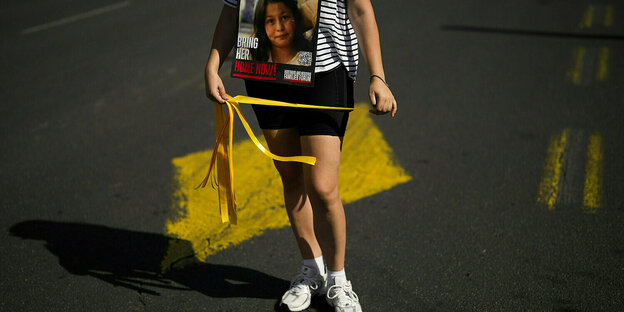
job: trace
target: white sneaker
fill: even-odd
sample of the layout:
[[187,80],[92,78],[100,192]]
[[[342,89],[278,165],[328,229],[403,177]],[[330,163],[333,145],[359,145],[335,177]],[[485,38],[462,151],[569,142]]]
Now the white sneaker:
[[314,295],[324,294],[325,288],[326,276],[321,274],[315,270],[306,266],[302,266],[302,270],[292,281],[289,289],[282,297],[281,304],[285,305],[290,311],[301,311],[306,309],[310,306],[311,300]]
[[329,305],[335,308],[335,312],[362,312],[361,306],[359,302],[359,298],[353,290],[350,281],[339,281],[337,280],[335,285],[332,286],[327,289],[326,299]]

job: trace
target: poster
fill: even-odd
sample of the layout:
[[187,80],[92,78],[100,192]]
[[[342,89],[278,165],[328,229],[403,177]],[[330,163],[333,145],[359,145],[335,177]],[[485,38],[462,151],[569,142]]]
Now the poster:
[[239,0],[239,24],[232,70],[232,77],[255,80],[306,86],[313,86],[316,51],[317,23],[319,0]]

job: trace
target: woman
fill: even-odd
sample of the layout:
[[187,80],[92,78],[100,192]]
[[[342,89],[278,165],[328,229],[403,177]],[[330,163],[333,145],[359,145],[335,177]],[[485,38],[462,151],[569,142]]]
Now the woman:
[[304,27],[302,17],[295,0],[261,0],[256,4],[254,23],[255,37],[258,38],[258,47],[252,54],[254,60],[267,62],[282,63],[297,65],[301,65],[299,61],[299,51],[310,51],[310,43],[304,36]]
[[[321,110],[304,110],[263,106],[256,106],[254,110],[270,150],[276,154],[285,156],[308,155],[317,157],[316,165],[312,166],[289,162],[274,162],[282,181],[285,205],[303,261],[301,273],[297,275],[283,296],[281,303],[292,311],[300,311],[308,308],[312,296],[325,294],[328,303],[338,311],[361,311],[361,304],[344,272],[346,236],[346,221],[338,189],[338,175],[342,142],[348,119],[348,112]],[[369,112],[380,115],[390,113],[394,117],[398,106],[385,80],[378,30],[370,0],[324,0],[320,8],[315,73],[315,86],[311,88],[252,81],[245,81],[248,95],[258,97],[289,102],[318,105],[353,107],[353,85],[358,63],[358,45],[362,49],[371,73],[369,89],[369,95],[372,107]],[[223,83],[218,74],[218,70],[232,48],[236,37],[237,0],[224,0],[224,5],[214,34],[212,47],[205,71],[207,97],[222,104],[228,99]]]

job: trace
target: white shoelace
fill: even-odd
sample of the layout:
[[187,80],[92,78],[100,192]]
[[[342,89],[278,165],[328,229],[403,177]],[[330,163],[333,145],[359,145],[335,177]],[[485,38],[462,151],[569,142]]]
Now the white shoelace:
[[290,287],[289,291],[295,295],[297,295],[308,290],[315,290],[319,288],[319,284],[314,280],[310,277],[305,274],[309,272],[309,268],[304,268],[302,273],[297,274],[292,281]]
[[328,299],[333,300],[337,298],[338,299],[335,303],[336,306],[343,307],[351,306],[360,301],[357,295],[352,289],[351,283],[348,281],[343,285],[334,285],[329,288],[327,294]]

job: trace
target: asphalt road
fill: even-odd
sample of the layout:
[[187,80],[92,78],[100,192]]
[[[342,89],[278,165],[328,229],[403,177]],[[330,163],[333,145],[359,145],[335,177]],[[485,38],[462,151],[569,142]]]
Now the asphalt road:
[[[400,105],[397,118],[374,118],[411,181],[345,206],[348,220],[347,270],[366,311],[624,311],[624,103],[624,6],[617,1],[375,1],[388,80]],[[202,73],[221,1],[75,1],[8,1],[1,4],[0,152],[0,311],[271,311],[300,263],[290,229],[273,230],[209,257],[206,261],[161,275],[159,267],[166,245],[189,243],[165,234],[165,224],[174,213],[173,158],[212,147],[212,108],[201,89]],[[357,82],[356,100],[366,101],[367,69],[362,63]],[[231,94],[243,94],[242,82],[228,77],[225,81]],[[558,192],[553,203],[543,199],[542,187],[549,183]],[[312,311],[328,310],[321,301],[315,301]],[[595,204],[585,202],[592,195]]]

